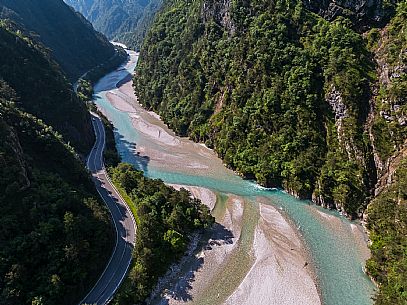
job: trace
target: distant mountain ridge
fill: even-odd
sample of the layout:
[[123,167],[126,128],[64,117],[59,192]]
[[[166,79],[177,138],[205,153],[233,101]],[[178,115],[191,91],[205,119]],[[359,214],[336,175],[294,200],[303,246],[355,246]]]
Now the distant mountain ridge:
[[10,19],[25,28],[36,39],[52,50],[52,56],[59,64],[71,80],[75,80],[86,71],[107,60],[114,54],[114,48],[104,36],[93,29],[92,25],[79,14],[61,0],[34,0],[30,1],[16,0],[0,0],[0,19]]
[[124,43],[130,47],[136,49],[139,47],[152,20],[155,14],[161,5],[162,0],[63,0],[69,5],[79,12],[93,24],[96,29],[104,34],[111,40],[116,40]]

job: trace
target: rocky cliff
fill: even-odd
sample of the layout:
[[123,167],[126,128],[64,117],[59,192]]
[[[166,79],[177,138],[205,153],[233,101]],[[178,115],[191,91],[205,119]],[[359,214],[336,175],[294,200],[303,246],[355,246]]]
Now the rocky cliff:
[[356,27],[359,31],[363,31],[369,28],[380,26],[384,26],[389,21],[390,17],[394,14],[395,4],[398,0],[392,0],[388,1],[384,0],[304,0],[303,2],[306,7],[326,19],[331,21],[340,16],[342,16],[350,19],[354,22]]

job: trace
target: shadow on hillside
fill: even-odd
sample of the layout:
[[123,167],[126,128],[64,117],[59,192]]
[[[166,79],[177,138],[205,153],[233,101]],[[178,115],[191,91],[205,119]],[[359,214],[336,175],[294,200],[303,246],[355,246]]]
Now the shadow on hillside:
[[[168,295],[172,299],[185,302],[192,301],[193,298],[191,294],[192,284],[195,280],[195,275],[203,266],[206,258],[197,256],[202,250],[211,251],[226,244],[233,244],[233,233],[221,224],[215,223],[212,228],[205,232],[197,248],[191,256],[180,265],[176,266],[181,270],[175,274],[171,279],[168,284],[161,286],[160,296],[155,298],[152,303],[154,304],[169,305]],[[163,296],[164,292],[167,298]]]

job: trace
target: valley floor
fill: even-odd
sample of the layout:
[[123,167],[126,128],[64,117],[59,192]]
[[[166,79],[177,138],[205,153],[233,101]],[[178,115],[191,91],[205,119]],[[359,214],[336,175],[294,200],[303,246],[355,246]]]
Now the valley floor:
[[[176,188],[185,187],[196,197],[200,199],[212,209],[216,209],[217,217],[217,224],[206,237],[206,243],[198,246],[196,251],[163,280],[157,293],[151,304],[246,304],[321,304],[310,261],[301,240],[296,232],[274,206],[263,204],[268,199],[260,198],[247,202],[244,198],[229,194],[223,205],[220,199],[216,200],[216,194],[210,190],[199,187],[172,185]],[[217,166],[223,167],[221,162],[212,151],[204,146],[174,135],[162,122],[156,114],[146,111],[138,104],[130,81],[109,92],[107,97],[113,106],[121,111],[130,113],[133,127],[148,137],[151,142],[148,146],[137,145],[137,154],[148,156],[150,164],[173,171],[186,170],[198,174],[208,171],[215,170]],[[165,146],[166,150],[154,149],[155,146]]]
[[160,282],[150,303],[155,304],[251,304],[261,305],[280,304],[339,304],[372,305],[373,284],[362,271],[362,267],[369,256],[366,240],[359,224],[350,222],[337,214],[296,199],[280,191],[267,190],[247,180],[243,180],[225,167],[214,151],[203,145],[178,136],[163,123],[157,114],[147,111],[139,104],[132,88],[131,75],[138,56],[130,52],[132,58],[127,65],[108,75],[96,85],[96,103],[100,109],[111,120],[116,129],[117,148],[124,162],[129,162],[144,172],[147,177],[161,179],[177,188],[183,187],[189,189],[192,195],[202,200],[212,210],[217,222],[213,229],[201,236],[195,236],[191,244],[195,246],[180,264],[172,266],[171,270]]

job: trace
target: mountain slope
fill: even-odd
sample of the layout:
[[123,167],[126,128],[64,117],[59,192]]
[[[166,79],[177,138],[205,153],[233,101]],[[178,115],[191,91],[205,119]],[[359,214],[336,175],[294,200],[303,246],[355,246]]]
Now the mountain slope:
[[114,48],[102,35],[94,30],[89,22],[86,21],[81,15],[76,13],[61,0],[35,0],[31,1],[15,0],[0,0],[0,18],[5,18],[10,19],[19,24],[29,31],[42,43],[52,50],[53,57],[61,66],[71,80],[75,80],[86,71],[107,60],[114,54]]
[[237,4],[193,1],[190,5],[183,1],[170,3],[158,17],[147,37],[142,50],[135,80],[135,88],[142,104],[159,112],[167,123],[179,133],[213,146],[225,163],[248,178],[254,178],[265,186],[282,186],[297,197],[314,199],[324,205],[341,209],[352,215],[358,214],[375,182],[375,174],[368,165],[373,162],[370,145],[363,138],[369,103],[369,80],[374,69],[362,37],[351,29],[350,22],[342,18],[331,23],[307,11],[300,2],[290,1],[288,7],[282,0],[272,4],[261,0],[251,4],[244,2]]
[[[88,173],[72,147],[66,144],[56,129],[85,153],[91,144],[88,115],[85,108],[73,93],[69,84],[56,64],[52,62],[44,48],[12,25],[1,21],[0,29],[0,126],[0,305],[39,304],[43,305],[66,304],[77,304],[94,283],[104,267],[111,253],[113,234],[108,212],[99,198]],[[45,125],[44,121],[55,126]]]
[[[367,226],[373,234],[372,258],[367,265],[368,272],[381,284],[376,304],[403,304],[407,302],[405,291],[405,225],[406,221],[404,188],[407,131],[406,97],[406,44],[407,5],[406,1],[302,1],[204,1],[168,1],[148,32],[141,53],[134,81],[135,89],[141,103],[147,108],[157,111],[169,126],[179,133],[213,147],[226,164],[247,178],[253,178],[263,185],[282,187],[297,197],[311,199],[318,204],[339,209],[353,217],[361,217],[369,203]],[[382,230],[391,226],[393,231]]]
[[59,133],[63,135],[65,140],[70,142],[81,152],[87,152],[93,144],[94,140],[94,136],[89,115],[85,106],[77,97],[72,90],[71,86],[59,68],[50,58],[45,48],[41,46],[31,39],[23,35],[19,29],[3,22],[3,25],[0,24],[0,51],[2,55],[0,58],[0,78],[7,82],[18,94],[20,98],[18,105],[26,111],[44,120],[45,123],[54,127]]
[[103,33],[110,39],[117,40],[124,43],[130,47],[135,48],[139,47],[144,36],[147,28],[150,24],[156,12],[161,5],[162,0],[137,0],[133,1],[127,0],[65,0],[66,3],[85,16],[94,26],[97,30]]

